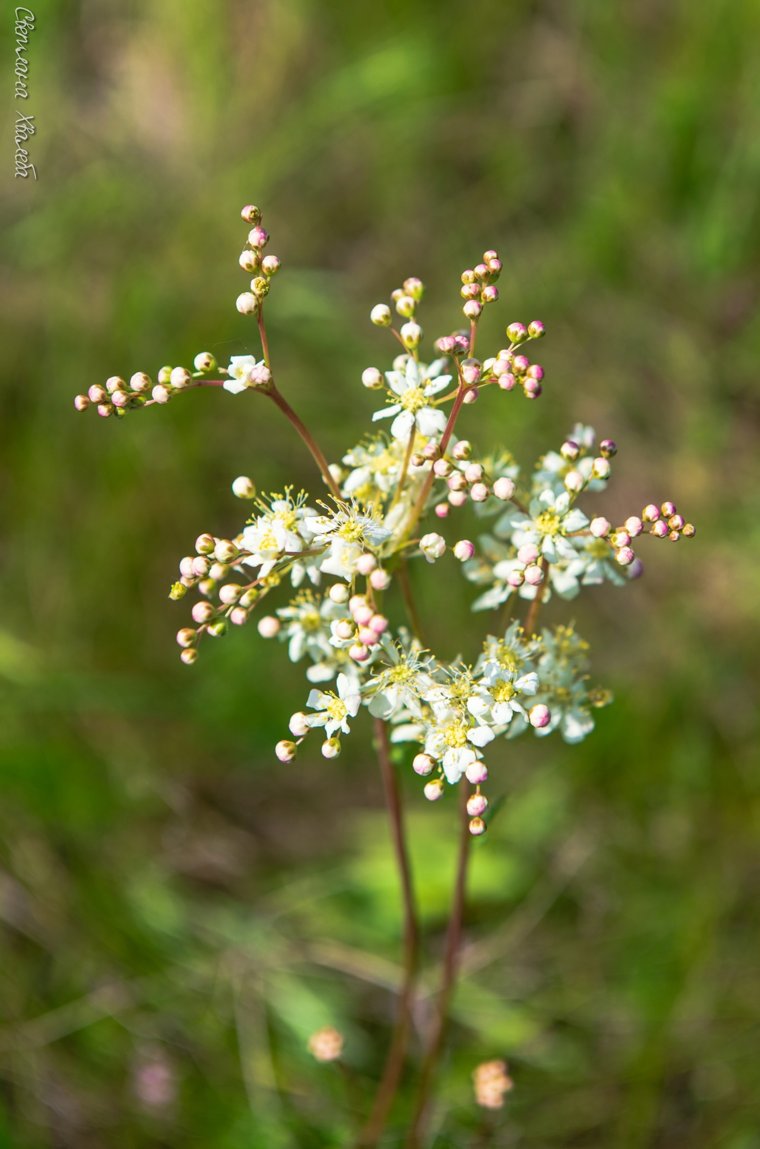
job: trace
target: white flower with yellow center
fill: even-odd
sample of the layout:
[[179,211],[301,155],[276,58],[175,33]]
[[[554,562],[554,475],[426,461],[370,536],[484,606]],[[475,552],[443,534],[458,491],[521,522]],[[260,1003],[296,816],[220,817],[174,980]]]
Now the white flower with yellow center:
[[259,574],[264,577],[271,571],[277,561],[285,555],[297,555],[306,548],[311,540],[310,520],[316,519],[316,511],[286,496],[274,497],[263,514],[258,516],[243,530],[243,546],[250,554],[242,560],[245,564],[261,568]]
[[[518,548],[529,543],[535,545],[542,556],[551,563],[561,559],[573,559],[576,555],[576,550],[568,535],[585,528],[589,522],[587,516],[578,508],[572,506],[570,493],[565,491],[558,495],[548,488],[531,501],[528,515],[509,513],[509,528],[513,544]],[[505,523],[501,522],[496,527],[497,533],[502,533]]]
[[267,387],[271,380],[271,373],[263,360],[257,362],[254,356],[249,355],[245,356],[233,356],[227,369],[228,378],[223,382],[223,388],[233,394],[238,394],[250,388],[258,388]]
[[427,438],[443,434],[447,420],[444,411],[430,405],[429,400],[451,383],[452,376],[439,374],[445,364],[446,360],[437,360],[428,366],[417,362],[409,356],[403,369],[385,372],[391,393],[398,401],[374,414],[373,421],[395,416],[390,430],[393,438],[406,443],[415,427]]
[[468,710],[478,723],[491,728],[507,727],[517,713],[525,717],[525,710],[521,700],[521,695],[534,695],[538,688],[538,675],[534,672],[530,672],[512,681],[504,679],[489,686],[481,685],[468,700],[467,705]]
[[336,681],[337,693],[311,690],[306,704],[318,713],[306,716],[309,727],[324,727],[327,737],[331,738],[339,731],[346,734],[350,732],[348,719],[355,717],[360,707],[361,697],[356,685],[344,674],[339,674]]
[[326,555],[319,563],[321,571],[350,581],[356,573],[358,559],[366,550],[378,548],[391,537],[391,532],[378,517],[365,513],[352,504],[344,504],[329,514],[318,516],[309,524],[314,533],[313,540],[315,545],[326,545]]
[[434,706],[435,719],[427,729],[424,746],[424,751],[441,764],[448,783],[456,784],[470,765],[481,757],[479,750],[494,738],[494,732],[484,725],[474,725],[468,713],[460,707],[447,708],[437,702]]

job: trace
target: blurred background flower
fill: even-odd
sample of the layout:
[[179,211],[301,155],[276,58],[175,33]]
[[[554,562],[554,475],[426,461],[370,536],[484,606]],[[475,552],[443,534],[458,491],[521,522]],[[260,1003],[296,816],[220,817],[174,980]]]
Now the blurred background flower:
[[[515,1087],[499,1117],[501,1145],[755,1149],[760,1143],[757,958],[758,632],[760,597],[758,318],[760,8],[754,3],[565,4],[556,0],[355,4],[74,0],[40,7],[28,54],[37,182],[6,179],[3,201],[3,416],[0,422],[3,610],[0,626],[0,1147],[335,1146],[348,1142],[344,1079],[306,1054],[309,1035],[330,1024],[342,1031],[356,1105],[379,1063],[397,977],[398,903],[378,783],[365,742],[329,764],[316,752],[284,767],[270,751],[305,689],[299,671],[248,632],[231,635],[191,670],[178,664],[174,639],[182,610],[166,599],[177,565],[201,529],[227,536],[241,520],[229,483],[249,473],[263,492],[295,478],[314,485],[314,468],[261,397],[202,392],[121,422],[76,417],[70,398],[105,378],[187,361],[202,347],[219,358],[259,353],[252,320],[237,313],[242,203],[260,203],[283,264],[268,311],[273,360],[280,383],[335,460],[368,424],[376,400],[360,384],[365,367],[389,368],[393,343],[368,322],[369,309],[409,274],[429,284],[422,320],[431,337],[459,322],[458,273],[492,245],[504,256],[500,303],[484,319],[483,345],[511,320],[544,320],[547,380],[541,405],[513,403],[487,421],[478,406],[467,432],[485,451],[504,443],[528,462],[583,420],[620,444],[615,480],[598,511],[616,522],[648,501],[674,497],[700,529],[690,547],[650,547],[645,578],[624,593],[609,585],[576,603],[577,628],[592,641],[594,671],[618,696],[583,746],[517,744],[490,773],[507,798],[474,862],[464,981],[456,1001],[457,1048],[440,1091],[438,1121],[454,1145],[476,1128],[471,1075],[477,1063],[505,1055]],[[424,911],[433,934],[447,918],[453,803],[426,804],[410,771],[405,775]],[[442,657],[467,647],[466,596],[446,604]],[[444,600],[427,600],[430,622],[442,616]]]

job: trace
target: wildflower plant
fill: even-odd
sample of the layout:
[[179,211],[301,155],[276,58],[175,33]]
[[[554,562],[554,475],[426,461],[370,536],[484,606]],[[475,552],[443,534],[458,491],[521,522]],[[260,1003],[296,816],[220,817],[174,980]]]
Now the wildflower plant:
[[[526,470],[506,448],[484,457],[467,437],[472,405],[535,401],[542,395],[546,373],[534,356],[545,329],[540,321],[508,323],[504,346],[482,357],[476,344],[482,311],[498,301],[499,257],[492,249],[461,275],[463,327],[435,339],[432,354],[425,351],[419,314],[425,288],[418,278],[409,278],[369,315],[396,344],[389,370],[367,367],[360,382],[379,397],[369,433],[331,464],[286,399],[270,355],[263,312],[281,261],[265,251],[269,242],[258,208],[248,205],[241,213],[250,230],[239,263],[252,282],[236,301],[237,310],[256,319],[262,355],[235,355],[223,366],[207,351],[195,356],[192,367],[163,366],[154,378],[139,371],[126,380],[115,375],[74,400],[78,411],[94,406],[100,416],[121,418],[138,409],[166,405],[194,387],[218,387],[237,399],[249,391],[272,401],[288,419],[314,460],[321,479],[312,493],[287,484],[278,492],[259,493],[253,480],[243,475],[232,482],[233,494],[251,507],[247,518],[230,538],[204,531],[181,562],[169,597],[191,604],[188,622],[176,633],[182,661],[191,666],[210,639],[254,621],[261,639],[281,642],[292,661],[303,664],[308,688],[273,751],[282,764],[318,750],[328,760],[340,755],[363,709],[372,717],[404,900],[405,968],[393,1037],[378,1091],[356,1144],[374,1147],[385,1129],[407,1056],[419,956],[419,935],[398,782],[390,753],[391,744],[400,744],[427,800],[439,800],[451,787],[458,788],[461,823],[458,867],[437,1011],[420,1066],[417,1095],[405,1145],[422,1145],[434,1075],[444,1045],[448,1008],[456,974],[470,838],[484,835],[489,822],[488,770],[499,765],[501,739],[557,734],[570,744],[582,741],[594,728],[594,712],[612,697],[590,679],[588,645],[569,622],[540,626],[541,607],[552,597],[571,601],[585,588],[608,582],[621,587],[643,573],[637,549],[644,537],[676,541],[696,533],[671,501],[647,505],[615,524],[592,507],[610,480],[617,445],[582,423]],[[458,566],[475,609],[488,619],[460,660],[443,661],[422,634],[407,568],[413,564]],[[496,1108],[511,1085],[502,1062],[489,1062],[474,1073],[478,1104]],[[458,521],[465,506],[473,507],[481,529],[475,541],[464,536]],[[340,1034],[331,1039],[329,1055],[316,1035],[312,1052],[322,1060],[343,1055]]]

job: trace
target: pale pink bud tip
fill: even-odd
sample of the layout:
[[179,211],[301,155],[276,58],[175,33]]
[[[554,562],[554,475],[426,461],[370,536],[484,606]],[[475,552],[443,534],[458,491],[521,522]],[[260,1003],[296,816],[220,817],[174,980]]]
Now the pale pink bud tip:
[[370,585],[376,590],[383,590],[387,589],[391,581],[391,576],[384,569],[378,568],[373,571],[369,577]]
[[340,742],[337,738],[329,738],[321,745],[321,754],[327,759],[335,759],[340,753],[341,747]]
[[281,622],[274,616],[265,616],[260,619],[258,623],[258,631],[261,636],[268,639],[276,636],[279,632],[281,628]]
[[377,567],[377,561],[373,555],[369,553],[365,553],[358,558],[356,566],[359,574],[366,576],[370,575]]
[[509,476],[502,476],[496,480],[493,486],[493,494],[499,499],[503,501],[507,501],[512,498],[515,490],[515,483]]
[[419,753],[414,758],[412,763],[413,769],[419,776],[426,776],[433,772],[435,764],[434,760],[430,755],[423,753]]
[[470,496],[474,502],[483,502],[488,498],[489,492],[487,485],[481,482],[477,482],[472,485],[470,492]]
[[539,556],[539,549],[534,543],[525,543],[518,549],[517,556],[518,560],[526,565],[535,563]]
[[537,704],[530,709],[529,714],[529,720],[531,725],[537,729],[544,728],[549,724],[551,717],[549,709],[545,704]]
[[602,538],[609,534],[611,527],[610,522],[605,518],[600,516],[592,519],[589,528],[592,535],[598,538]]
[[359,662],[366,661],[370,656],[370,652],[365,645],[355,644],[350,647],[348,653],[352,660]]
[[456,558],[463,562],[467,561],[472,558],[475,552],[475,547],[472,541],[465,539],[461,539],[454,545],[453,552]]
[[441,798],[444,792],[444,783],[439,779],[435,779],[425,784],[423,791],[425,798],[430,801],[435,801]]
[[621,565],[627,566],[634,562],[635,556],[634,551],[628,546],[622,546],[616,553],[615,557],[617,562]]
[[488,805],[488,801],[484,794],[472,794],[467,801],[467,812],[472,818],[483,814]]
[[485,821],[480,817],[472,817],[469,823],[469,833],[474,836],[479,836],[485,833],[487,827]]
[[290,762],[295,758],[297,750],[296,744],[292,741],[288,740],[280,740],[275,747],[275,754],[279,761],[286,763]]
[[475,785],[483,784],[488,778],[488,769],[482,761],[476,761],[469,764],[465,770],[465,775],[468,781]]

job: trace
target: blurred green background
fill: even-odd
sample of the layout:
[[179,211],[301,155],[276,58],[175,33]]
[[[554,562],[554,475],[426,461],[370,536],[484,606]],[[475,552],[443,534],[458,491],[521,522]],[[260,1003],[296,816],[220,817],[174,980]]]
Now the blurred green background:
[[[391,342],[367,322],[368,309],[411,273],[429,284],[422,322],[433,336],[458,325],[458,273],[492,245],[503,255],[502,301],[485,322],[497,348],[503,323],[544,319],[547,384],[541,404],[485,402],[471,413],[471,437],[485,446],[504,441],[528,463],[583,419],[622,446],[604,508],[611,518],[671,496],[699,527],[694,543],[647,548],[647,578],[622,592],[608,588],[569,607],[594,648],[596,673],[618,696],[582,747],[528,740],[509,745],[491,773],[505,806],[475,858],[463,985],[456,1001],[455,1050],[444,1067],[436,1117],[436,1147],[484,1144],[468,1078],[479,1059],[507,1057],[516,1085],[492,1143],[538,1149],[760,1148],[760,925],[757,908],[760,765],[757,713],[760,604],[758,252],[760,248],[760,8],[754,0],[587,2],[497,0],[384,3],[39,0],[29,56],[37,183],[11,179],[12,99],[4,121],[2,483],[0,684],[0,1148],[342,1146],[381,1057],[398,969],[399,914],[379,786],[365,725],[334,764],[311,753],[285,769],[270,750],[305,695],[301,671],[250,629],[207,647],[193,670],[180,666],[173,635],[189,608],[165,599],[178,562],[201,529],[233,533],[246,512],[228,491],[232,477],[248,472],[262,487],[315,480],[285,424],[264,401],[205,392],[119,422],[74,415],[71,396],[108,376],[257,349],[252,322],[236,315],[243,202],[259,202],[284,267],[269,304],[271,348],[281,387],[317,431],[331,459],[363,433],[376,401],[357,384],[364,365],[388,366]],[[431,962],[446,919],[455,816],[452,801],[431,808],[403,770]],[[309,1062],[304,1042],[324,1023],[344,1030],[353,1080]],[[453,653],[473,640],[465,589],[439,642]],[[11,58],[11,10],[1,31]]]

